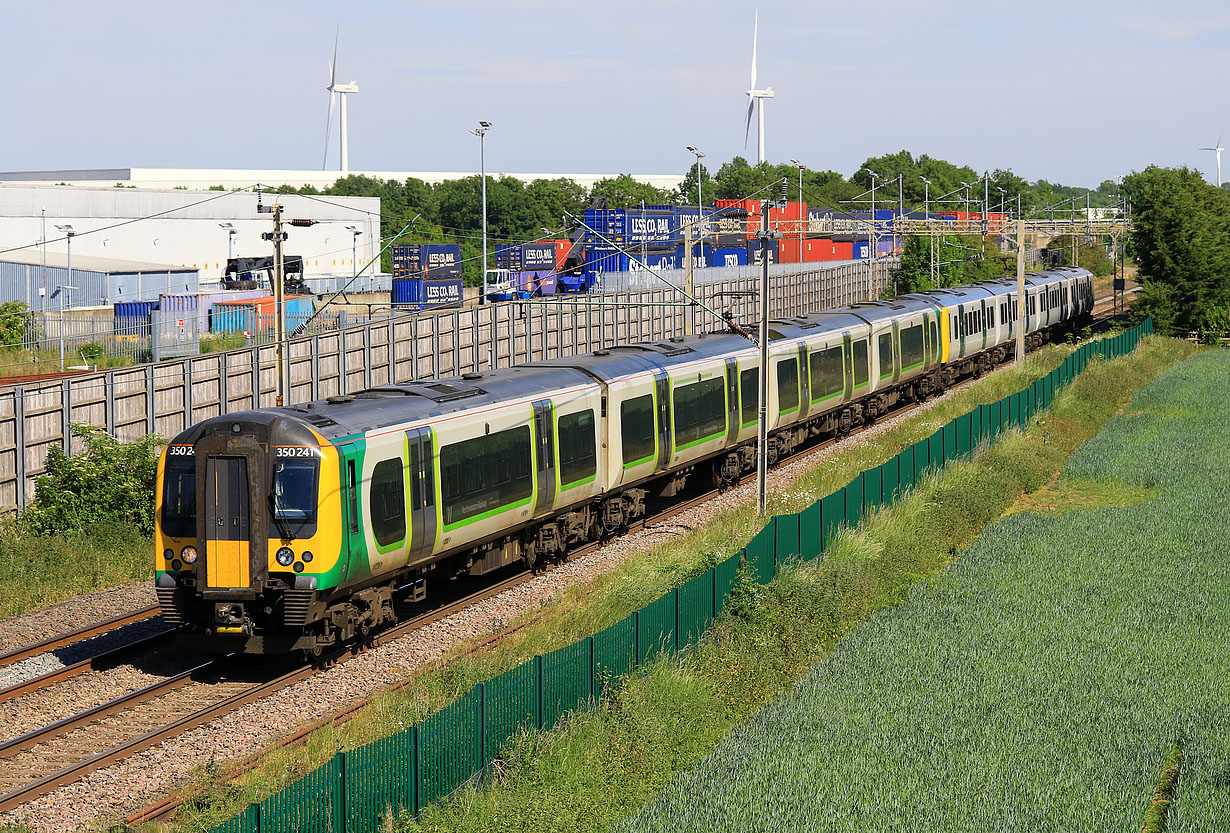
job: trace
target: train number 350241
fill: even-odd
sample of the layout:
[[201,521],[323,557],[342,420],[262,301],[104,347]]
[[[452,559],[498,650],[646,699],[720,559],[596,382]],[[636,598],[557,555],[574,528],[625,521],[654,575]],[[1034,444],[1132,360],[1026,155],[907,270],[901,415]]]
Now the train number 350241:
[[276,448],[276,457],[281,458],[303,458],[316,457],[320,455],[319,449],[314,447],[295,447],[281,446]]

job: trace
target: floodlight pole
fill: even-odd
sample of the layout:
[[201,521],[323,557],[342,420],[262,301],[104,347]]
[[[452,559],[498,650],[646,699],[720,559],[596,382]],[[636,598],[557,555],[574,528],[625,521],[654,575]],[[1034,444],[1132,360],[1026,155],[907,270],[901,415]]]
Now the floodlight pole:
[[1025,331],[1026,327],[1025,302],[1025,249],[1025,227],[1023,218],[1018,215],[1017,224],[1017,310],[1016,333],[1016,362],[1017,366],[1023,366],[1025,357]]
[[[759,345],[760,351],[758,383],[757,488],[759,515],[765,515],[767,500],[768,436],[767,426],[768,414],[767,401],[768,395],[769,323],[769,270],[767,258],[762,258],[760,297]],[[760,246],[762,253],[770,237],[768,218],[770,202],[766,200],[762,205],[762,220],[759,235]]]
[[480,305],[487,303],[488,238],[487,231],[487,194],[485,170],[485,134],[492,125],[486,121],[480,121],[478,127],[470,131],[473,135],[479,136],[480,142],[480,165],[481,187],[482,221],[482,263],[481,267],[482,279],[482,294],[479,300]]
[[[772,202],[767,200],[762,203],[762,215],[761,228],[758,234],[761,256],[760,315],[759,337],[760,361],[758,378],[757,494],[758,498],[758,513],[763,516],[767,508],[768,426],[769,312],[770,274],[769,259],[765,253],[769,242],[778,235],[769,229],[769,215]],[[781,205],[785,206],[787,195],[787,180],[783,177],[781,185]]]

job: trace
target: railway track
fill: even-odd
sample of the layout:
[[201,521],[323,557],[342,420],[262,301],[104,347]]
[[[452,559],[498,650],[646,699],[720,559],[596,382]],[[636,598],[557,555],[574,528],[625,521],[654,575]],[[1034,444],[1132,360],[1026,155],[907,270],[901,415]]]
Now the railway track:
[[108,633],[129,625],[155,618],[161,614],[158,605],[153,605],[103,620],[35,643],[21,647],[0,655],[0,668]]
[[[306,664],[283,666],[270,675],[267,659],[262,667],[241,657],[230,656],[207,661],[156,683],[54,723],[0,745],[0,811],[10,810],[90,773],[216,719],[239,708],[314,675],[318,669]],[[422,613],[372,636],[367,645],[382,645],[534,578],[530,571],[522,570],[494,584]],[[693,496],[664,507],[629,528],[634,531],[658,524],[713,498],[719,489],[703,489]],[[165,818],[179,805],[179,800],[169,800],[132,816],[130,822]],[[819,453],[844,439],[832,437],[816,442],[785,459],[792,462]],[[607,542],[596,541],[572,551],[566,561],[597,551]],[[901,416],[919,407],[922,403],[903,403],[884,416]],[[347,647],[329,658],[342,663],[355,653]],[[30,680],[28,692],[53,683]],[[482,647],[507,637],[507,631],[485,642]],[[355,713],[360,704],[348,708],[340,717]],[[755,479],[750,472],[739,483]],[[970,378],[950,391],[974,381]],[[325,723],[339,720],[335,713]]]

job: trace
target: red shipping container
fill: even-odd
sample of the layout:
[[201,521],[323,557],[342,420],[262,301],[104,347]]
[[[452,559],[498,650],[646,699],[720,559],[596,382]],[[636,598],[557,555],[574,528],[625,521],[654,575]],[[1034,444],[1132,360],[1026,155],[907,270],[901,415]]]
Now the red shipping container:
[[770,227],[779,231],[783,234],[797,234],[801,231],[805,233],[807,229],[807,203],[788,202],[784,208],[771,207],[769,213]]
[[842,244],[835,244],[830,238],[804,238],[800,249],[800,242],[797,236],[783,236],[779,242],[779,261],[784,263],[817,262],[836,259],[837,247]]
[[543,241],[551,243],[555,246],[555,269],[563,269],[568,253],[573,245],[570,240],[557,240]]

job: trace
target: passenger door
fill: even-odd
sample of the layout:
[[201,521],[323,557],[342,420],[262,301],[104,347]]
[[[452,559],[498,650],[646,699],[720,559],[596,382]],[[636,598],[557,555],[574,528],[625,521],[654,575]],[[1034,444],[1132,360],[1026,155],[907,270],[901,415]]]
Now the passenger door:
[[670,379],[665,370],[655,371],[655,393],[657,404],[657,410],[659,445],[659,450],[656,470],[664,470],[669,464],[673,453],[672,436],[672,425]]
[[247,458],[242,456],[208,456],[206,460],[206,474],[207,492],[205,526],[206,584],[208,588],[248,588],[251,584],[250,555],[250,509]]
[[431,428],[423,427],[406,431],[408,458],[410,532],[408,551],[408,563],[412,564],[430,555],[434,548],[437,529],[437,517],[435,503],[435,466],[433,433]]
[[533,402],[535,431],[535,465],[537,472],[537,499],[534,512],[536,516],[547,512],[553,507],[556,493],[556,474],[555,429],[553,414],[553,403],[548,399]]

